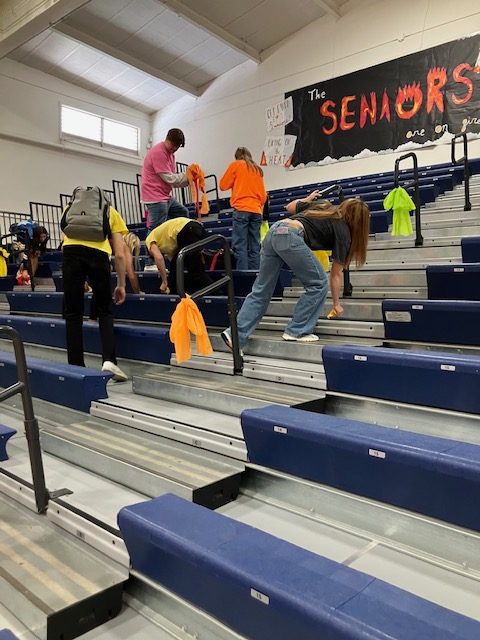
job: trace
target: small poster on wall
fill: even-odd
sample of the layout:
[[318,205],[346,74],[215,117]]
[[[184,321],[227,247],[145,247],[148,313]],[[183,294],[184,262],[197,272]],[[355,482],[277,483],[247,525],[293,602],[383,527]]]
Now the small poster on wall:
[[278,165],[289,166],[294,149],[295,148],[296,136],[292,135],[283,135],[279,136],[267,136],[265,140],[264,149],[262,153],[260,164],[264,166],[267,165]]
[[276,104],[266,108],[266,117],[267,131],[270,131],[275,128],[281,126],[285,126],[293,120],[293,102],[292,97],[289,97]]
[[291,167],[300,167],[310,164],[325,164],[331,162],[435,144],[450,140],[452,134],[468,133],[474,135],[480,135],[480,33],[349,74],[289,92],[284,96],[293,100],[293,120],[285,126],[285,133],[298,137],[291,162]]

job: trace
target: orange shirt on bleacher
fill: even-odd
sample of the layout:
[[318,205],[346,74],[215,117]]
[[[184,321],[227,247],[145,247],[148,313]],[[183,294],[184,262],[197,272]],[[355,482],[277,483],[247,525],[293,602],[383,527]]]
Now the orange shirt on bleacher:
[[232,195],[230,199],[230,203],[233,208],[240,211],[262,214],[267,195],[264,184],[263,177],[255,170],[248,167],[247,163],[243,160],[234,160],[229,166],[220,181],[220,189],[224,191],[232,189]]

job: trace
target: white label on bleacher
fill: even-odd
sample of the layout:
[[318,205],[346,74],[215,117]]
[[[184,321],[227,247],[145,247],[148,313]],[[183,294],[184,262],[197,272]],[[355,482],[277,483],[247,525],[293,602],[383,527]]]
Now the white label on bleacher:
[[412,310],[423,310],[424,308],[424,306],[422,305],[412,305]]
[[359,355],[355,355],[354,358],[354,360],[359,361],[367,361],[367,356]]
[[386,320],[392,322],[396,322],[411,323],[411,313],[408,311],[386,311],[385,314]]
[[278,426],[274,426],[274,432],[285,434],[287,434],[287,428],[282,427]]
[[369,455],[373,457],[385,459],[386,457],[386,453],[383,451],[373,449],[369,449]]
[[258,600],[264,604],[269,605],[269,597],[266,595],[252,588],[251,589],[251,597],[257,600]]
[[456,370],[456,366],[452,365],[441,364],[441,370],[448,371],[454,371]]
[[458,268],[454,268],[454,272],[462,273],[466,270],[462,267],[456,267]]

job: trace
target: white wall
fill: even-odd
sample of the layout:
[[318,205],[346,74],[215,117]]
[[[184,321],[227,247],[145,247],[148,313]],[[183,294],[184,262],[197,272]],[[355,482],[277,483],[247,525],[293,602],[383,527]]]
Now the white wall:
[[2,59],[0,66],[0,210],[27,211],[29,200],[57,204],[59,192],[70,192],[79,184],[97,184],[105,188],[111,188],[111,179],[136,182],[136,173],[140,170],[142,160],[85,146],[60,141],[59,130],[59,108],[62,103],[140,127],[141,131],[141,148],[143,152],[151,130],[150,116],[46,74],[35,70],[9,59]]
[[[184,97],[154,117],[153,136],[155,142],[162,139],[168,128],[175,126],[184,129],[187,147],[178,153],[177,160],[199,162],[207,172],[221,175],[230,161],[237,146],[247,146],[259,161],[266,133],[265,108],[282,99],[284,92],[345,74],[437,45],[480,30],[480,3],[476,0],[379,0],[350,0],[350,11],[340,20],[323,19],[313,23],[273,50],[267,52],[261,65],[247,61],[212,84],[200,98]],[[277,188],[383,171],[392,169],[397,153],[341,162],[325,166],[289,171],[282,167],[265,167],[267,188]],[[450,157],[449,146],[442,145],[418,150],[420,164],[448,162]],[[480,140],[471,143],[471,155],[480,156]]]

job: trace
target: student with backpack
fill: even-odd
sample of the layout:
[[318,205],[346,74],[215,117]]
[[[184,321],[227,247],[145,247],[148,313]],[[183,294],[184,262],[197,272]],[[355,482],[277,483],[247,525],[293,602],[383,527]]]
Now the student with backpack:
[[116,265],[117,285],[113,293],[114,304],[122,304],[125,299],[125,279],[126,265],[123,236],[128,230],[121,216],[109,203],[101,189],[97,187],[87,188],[77,187],[73,194],[71,203],[66,207],[61,220],[61,229],[64,235],[63,252],[64,312],[66,323],[67,355],[69,364],[85,366],[82,333],[84,310],[84,292],[85,280],[89,282],[94,294],[99,323],[102,348],[102,371],[111,372],[115,381],[125,381],[128,377],[118,366],[116,359],[110,271],[110,257],[113,249],[116,255]]

